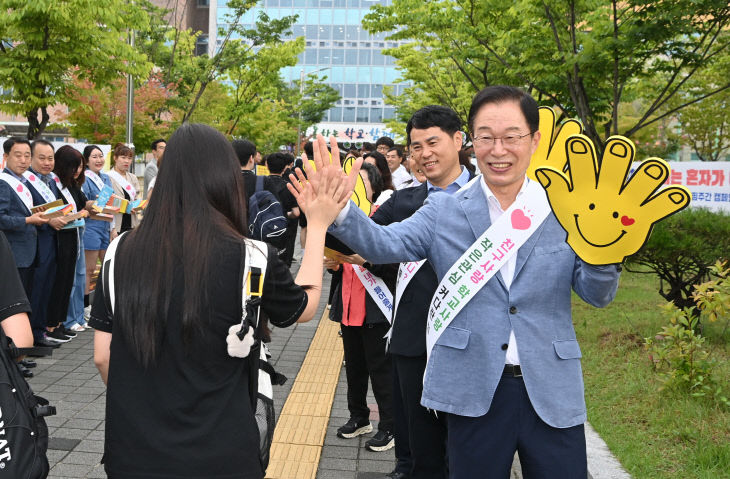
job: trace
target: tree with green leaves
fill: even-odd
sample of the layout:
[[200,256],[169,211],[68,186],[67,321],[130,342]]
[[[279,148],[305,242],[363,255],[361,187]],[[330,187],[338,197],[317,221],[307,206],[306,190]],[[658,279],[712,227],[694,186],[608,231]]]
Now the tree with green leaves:
[[106,0],[102,2],[94,0],[0,0],[0,75],[0,85],[5,88],[0,100],[0,110],[8,113],[25,115],[29,123],[27,137],[32,140],[44,132],[49,120],[48,107],[57,104],[75,105],[74,78],[88,80],[97,85],[105,85],[117,80],[124,74],[130,74],[137,78],[147,78],[151,68],[144,55],[128,44],[128,31],[147,28],[148,16],[142,2],[131,2],[127,0]]
[[[600,150],[605,139],[610,135],[621,134],[631,137],[637,132],[694,104],[730,88],[728,77],[711,89],[687,95],[677,106],[670,106],[691,79],[700,75],[728,49],[728,41],[722,34],[730,25],[730,7],[726,0],[670,0],[662,2],[648,2],[644,0],[519,0],[509,5],[493,0],[394,0],[390,6],[375,5],[365,19],[365,27],[372,32],[394,31],[388,38],[410,43],[384,52],[395,57],[405,80],[413,82],[415,87],[400,105],[422,106],[419,95],[429,102],[452,82],[448,75],[458,72],[457,81],[473,94],[487,85],[503,83],[524,86],[539,100],[581,120],[587,134]],[[619,130],[620,107],[638,98],[644,99],[644,107],[633,124]],[[453,97],[461,103],[469,96],[458,90]],[[423,71],[434,65],[436,78]]]
[[[75,79],[73,102],[76,106],[64,118],[72,135],[77,138],[83,138],[90,142],[112,144],[125,141],[127,120],[126,101],[126,78],[117,78],[107,85],[97,87],[88,80]],[[158,76],[154,76],[134,89],[133,143],[139,146],[148,145],[157,138],[170,136],[181,115],[178,111],[170,111],[167,105],[176,94],[173,84],[164,84]]]

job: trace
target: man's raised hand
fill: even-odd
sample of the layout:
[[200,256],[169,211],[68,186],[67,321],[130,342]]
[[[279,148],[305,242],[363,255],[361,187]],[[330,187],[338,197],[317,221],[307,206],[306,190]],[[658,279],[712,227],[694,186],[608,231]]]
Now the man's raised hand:
[[597,265],[623,262],[624,258],[638,251],[648,238],[653,224],[687,206],[692,196],[684,186],[672,186],[660,189],[668,176],[669,170],[668,164],[659,158],[650,158],[641,163],[630,178],[628,177],[635,155],[635,147],[629,139],[622,137],[612,137],[608,139],[600,166],[591,140],[582,135],[574,135],[567,140],[567,155],[569,166],[569,177],[560,169],[550,166],[538,166],[535,175],[545,189],[552,209],[556,217],[568,234],[567,242],[578,256],[587,263]]

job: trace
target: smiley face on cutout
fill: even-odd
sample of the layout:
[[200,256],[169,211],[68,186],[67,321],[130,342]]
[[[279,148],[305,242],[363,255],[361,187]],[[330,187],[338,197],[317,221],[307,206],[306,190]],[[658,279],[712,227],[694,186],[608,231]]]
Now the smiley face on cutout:
[[567,242],[578,256],[587,263],[598,265],[623,262],[624,258],[638,251],[648,238],[653,224],[687,206],[691,197],[686,187],[674,186],[660,189],[670,173],[668,164],[659,158],[651,158],[642,162],[630,178],[628,177],[635,154],[635,147],[631,141],[623,137],[610,137],[606,144],[599,168],[593,143],[584,135],[574,135],[567,139],[566,149],[569,166],[569,176],[555,168],[548,166],[536,168],[536,176],[545,189],[554,214],[568,234]]

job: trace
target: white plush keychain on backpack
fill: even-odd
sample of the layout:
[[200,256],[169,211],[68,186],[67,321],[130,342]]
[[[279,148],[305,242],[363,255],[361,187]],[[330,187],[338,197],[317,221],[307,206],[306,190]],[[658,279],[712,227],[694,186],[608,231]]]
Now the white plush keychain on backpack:
[[[240,324],[235,324],[230,327],[226,339],[228,355],[232,357],[244,358],[248,356],[252,347],[255,342],[254,335],[256,327],[258,324],[259,309],[260,305],[255,306],[255,311],[256,325],[251,325],[247,323],[247,302],[254,296],[261,296],[267,263],[267,256],[268,250],[265,244],[246,239],[245,241],[246,251],[242,297],[242,319]],[[251,293],[251,267],[255,267],[260,268],[261,272],[257,293]],[[245,330],[245,335],[240,333]]]

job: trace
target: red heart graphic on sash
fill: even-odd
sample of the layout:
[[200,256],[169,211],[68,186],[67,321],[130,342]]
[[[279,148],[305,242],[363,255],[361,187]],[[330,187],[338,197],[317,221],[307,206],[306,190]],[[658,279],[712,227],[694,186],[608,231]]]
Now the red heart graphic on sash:
[[22,192],[23,191],[23,187],[20,183],[16,188],[18,192]]
[[131,185],[127,185],[126,188],[127,190],[131,190]]
[[36,181],[36,179],[35,175],[32,175],[32,173],[29,177],[30,181]]
[[511,217],[511,221],[513,228],[520,230],[524,230],[528,229],[531,225],[531,220],[524,213],[521,209],[517,209],[512,212]]
[[634,219],[625,215],[621,217],[621,222],[624,226],[628,226],[632,225],[635,221]]

